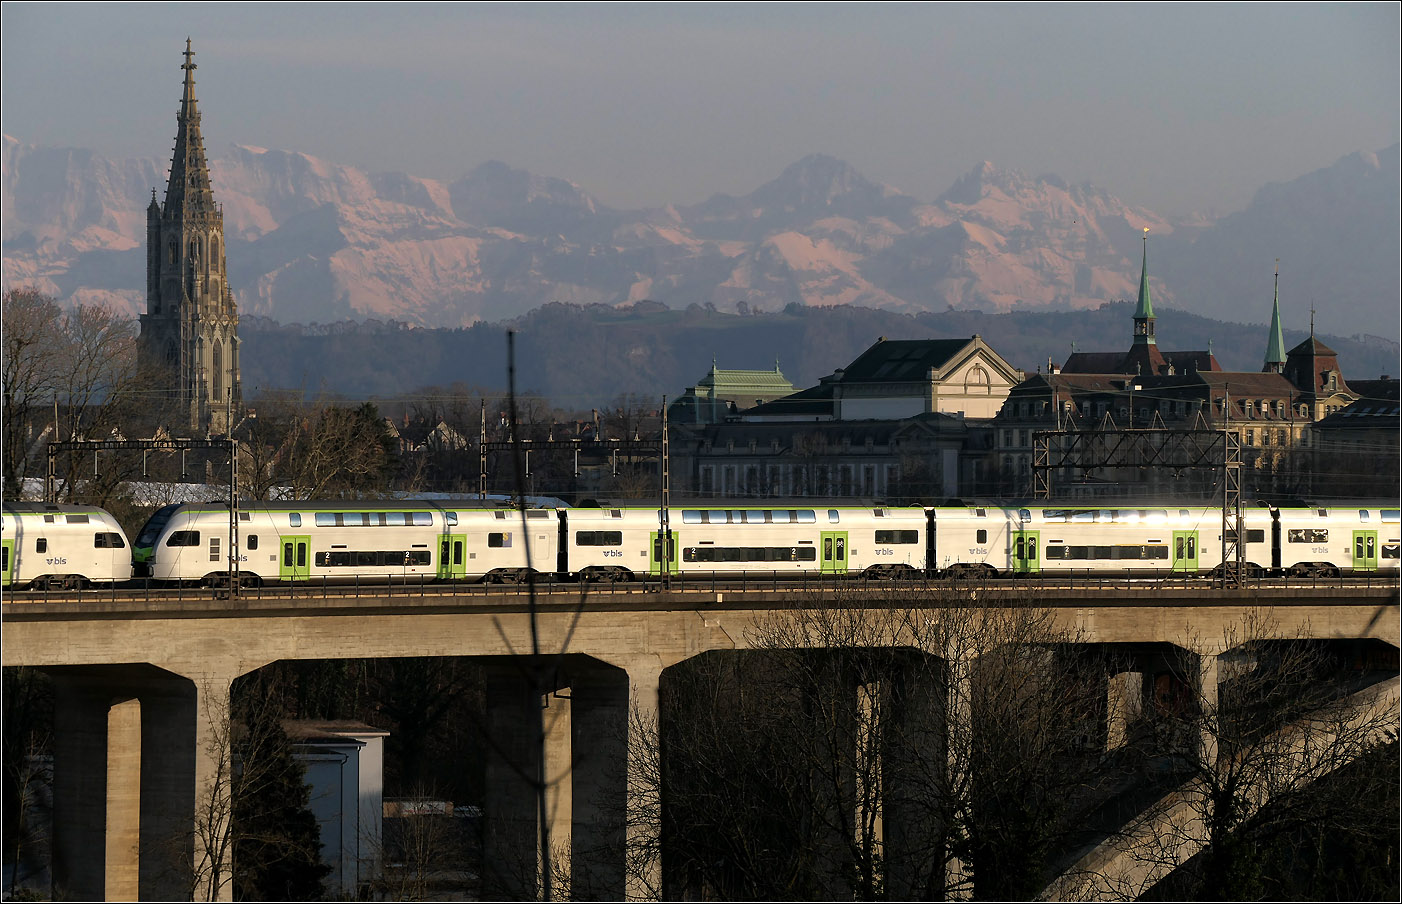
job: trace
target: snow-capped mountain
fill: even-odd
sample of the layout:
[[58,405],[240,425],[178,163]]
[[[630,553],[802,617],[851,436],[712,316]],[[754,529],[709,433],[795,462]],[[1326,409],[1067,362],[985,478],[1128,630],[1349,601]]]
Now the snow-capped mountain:
[[[1133,296],[1138,283],[1142,228],[1151,229],[1150,268],[1156,303],[1221,314],[1221,288],[1251,296],[1239,319],[1262,320],[1268,316],[1271,259],[1293,254],[1314,285],[1336,286],[1341,296],[1313,299],[1334,316],[1333,330],[1396,331],[1397,149],[1353,157],[1289,184],[1265,187],[1250,208],[1217,222],[1174,222],[1093,186],[978,165],[936,200],[924,201],[868,180],[841,159],[811,154],[744,197],[717,195],[697,205],[634,211],[613,210],[571,182],[485,162],[452,184],[395,173],[371,173],[293,152],[234,146],[209,161],[216,197],[224,206],[229,273],[241,311],[292,323],[377,317],[437,328],[512,317],[551,301],[616,304],[651,298],[675,308],[693,304],[773,310],[794,302],[809,305],[849,304],[903,311],[1083,308]],[[135,315],[144,306],[145,212],[153,187],[163,194],[165,164],[154,159],[107,159],[89,151],[28,146],[4,137],[4,261],[6,285],[34,285],[67,301],[102,302]]]

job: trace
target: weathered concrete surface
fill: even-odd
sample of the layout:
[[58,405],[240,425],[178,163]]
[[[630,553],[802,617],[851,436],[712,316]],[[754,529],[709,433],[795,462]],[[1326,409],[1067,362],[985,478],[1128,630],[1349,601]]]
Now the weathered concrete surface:
[[[1204,822],[1209,785],[1204,776],[1190,780],[1161,799],[1127,827],[1090,850],[1042,893],[1042,900],[1112,901],[1137,899],[1168,874],[1202,850],[1207,832]],[[1281,767],[1314,781],[1353,761],[1354,756],[1342,756],[1330,741],[1341,734],[1357,735],[1354,754],[1361,752],[1370,735],[1381,741],[1387,728],[1396,729],[1399,707],[1399,676],[1395,676],[1350,695],[1342,709],[1347,715],[1341,723],[1334,714],[1315,722],[1308,716],[1275,734],[1285,754]],[[1263,790],[1247,806],[1252,813],[1270,800]]]
[[[277,660],[425,656],[515,655],[531,648],[530,619],[518,597],[499,604],[469,598],[361,598],[246,601],[197,601],[177,605],[122,603],[78,607],[54,603],[7,603],[4,609],[3,663],[36,666],[147,662],[196,680],[204,676],[237,676]],[[1221,591],[1166,591],[1126,596],[1037,598],[1024,596],[1017,604],[1049,607],[1058,626],[1086,643],[1171,643],[1188,649],[1220,651],[1229,647],[1248,613],[1266,614],[1278,635],[1336,639],[1374,638],[1399,645],[1398,593],[1395,589],[1294,591],[1279,600]],[[629,597],[631,608],[586,601],[582,609],[563,600],[537,615],[542,651],[582,653],[618,665],[637,657],[656,656],[667,666],[707,650],[746,648],[751,627],[763,619],[823,599],[819,596],[750,594],[762,607],[732,608],[737,593]],[[963,605],[996,605],[999,597],[976,591]]]

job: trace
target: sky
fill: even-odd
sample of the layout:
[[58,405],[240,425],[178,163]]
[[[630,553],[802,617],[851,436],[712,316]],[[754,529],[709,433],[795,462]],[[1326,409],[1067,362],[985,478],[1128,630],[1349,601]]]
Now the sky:
[[298,151],[343,164],[451,181],[489,160],[573,181],[607,205],[624,208],[696,203],[717,192],[745,195],[808,153],[834,154],[871,179],[930,201],[985,159],[1002,168],[1090,182],[1163,215],[1224,214],[1244,207],[1263,183],[1294,179],[1356,151],[1376,151],[1399,141],[1399,6],[1395,4],[634,4],[63,4],[7,2],[0,9],[0,127],[22,143],[89,148],[104,156],[169,156],[175,132],[185,37],[192,37],[206,148],[217,159],[231,143]]

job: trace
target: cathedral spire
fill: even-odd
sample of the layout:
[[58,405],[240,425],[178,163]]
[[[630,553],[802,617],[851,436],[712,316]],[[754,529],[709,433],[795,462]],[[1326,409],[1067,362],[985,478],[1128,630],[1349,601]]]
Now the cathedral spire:
[[187,37],[187,46],[184,52],[185,61],[181,67],[185,72],[181,105],[177,120],[177,132],[170,170],[165,207],[166,217],[178,214],[210,213],[214,211],[213,197],[200,128],[200,119],[195,92],[194,71],[198,66],[192,61],[195,53],[191,48],[191,40]]
[[1154,330],[1155,317],[1152,308],[1147,272],[1147,238],[1148,228],[1144,227],[1142,267],[1137,307],[1134,316],[1134,345],[1155,345]]
[[1282,373],[1286,362],[1278,300],[1279,268],[1277,259],[1276,264],[1274,301],[1263,372],[1271,372]]

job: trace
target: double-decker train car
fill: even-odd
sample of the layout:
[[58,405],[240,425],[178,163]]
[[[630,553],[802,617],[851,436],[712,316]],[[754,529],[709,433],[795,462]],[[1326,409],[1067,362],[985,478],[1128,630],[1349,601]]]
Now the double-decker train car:
[[677,507],[669,510],[670,548],[663,553],[658,509],[570,509],[559,512],[564,526],[562,573],[575,574],[586,580],[627,580],[638,575],[660,575],[664,559],[671,574],[728,577],[771,575],[776,577],[864,572],[876,576],[922,573],[927,568],[928,514],[923,507],[816,507],[789,504],[785,506],[743,507]]
[[7,589],[77,589],[90,585],[107,585],[128,581],[132,575],[131,553],[124,530],[112,515],[101,508],[75,505],[6,503],[0,516],[0,545],[3,549],[3,574],[0,585]]
[[1399,560],[1399,508],[1340,506],[1272,509],[1272,557],[1267,566],[1272,572],[1281,572],[1294,576],[1335,576],[1345,573],[1384,571],[1398,571]]
[[[243,582],[518,581],[532,573],[589,581],[628,581],[661,574],[750,579],[859,574],[877,577],[929,575],[1190,575],[1216,572],[1236,558],[1235,528],[1223,530],[1222,509],[1203,506],[1099,507],[1034,506],[900,507],[815,506],[792,501],[730,508],[680,506],[668,510],[669,543],[664,550],[658,508],[527,509],[524,522],[516,510],[460,508],[429,502],[284,502],[251,506],[239,512],[240,578]],[[1249,508],[1244,514],[1243,558],[1249,574],[1332,575],[1398,570],[1398,509],[1383,503],[1343,508]],[[157,512],[137,538],[137,575],[168,582],[222,583],[228,576],[229,511],[223,503],[170,506]]]
[[[557,562],[557,531],[552,510],[530,509],[523,529],[518,512],[452,508],[434,502],[345,500],[341,501],[262,503],[241,507],[238,514],[239,581],[244,584],[319,582],[333,583],[444,580],[518,581],[529,571],[553,573]],[[158,510],[139,533],[135,551],[137,574],[159,582],[219,584],[229,580],[230,511],[225,503],[172,505]]]

